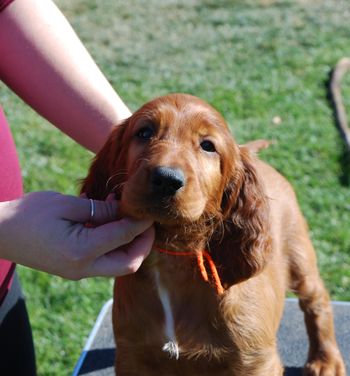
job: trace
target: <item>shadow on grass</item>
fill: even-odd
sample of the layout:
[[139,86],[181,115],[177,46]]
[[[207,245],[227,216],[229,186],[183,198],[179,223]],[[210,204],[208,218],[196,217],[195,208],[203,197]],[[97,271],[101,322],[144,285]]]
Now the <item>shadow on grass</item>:
[[333,73],[333,70],[331,70],[325,83],[326,91],[327,95],[327,99],[332,110],[334,121],[337,128],[341,136],[341,147],[340,154],[338,160],[341,166],[341,173],[339,177],[340,184],[346,187],[350,187],[350,150],[348,149],[343,136],[343,130],[341,129],[334,100],[331,93],[330,86]]
[[350,187],[350,152],[343,144],[342,146],[342,153],[339,159],[339,161],[342,167],[342,172],[340,176],[340,181],[343,186]]

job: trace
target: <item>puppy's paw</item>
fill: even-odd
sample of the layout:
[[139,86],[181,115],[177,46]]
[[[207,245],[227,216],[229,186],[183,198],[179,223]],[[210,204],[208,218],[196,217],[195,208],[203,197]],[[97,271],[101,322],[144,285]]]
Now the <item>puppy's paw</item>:
[[314,354],[309,360],[306,364],[304,370],[304,376],[346,376],[345,366],[339,351],[336,349],[329,352],[325,353]]

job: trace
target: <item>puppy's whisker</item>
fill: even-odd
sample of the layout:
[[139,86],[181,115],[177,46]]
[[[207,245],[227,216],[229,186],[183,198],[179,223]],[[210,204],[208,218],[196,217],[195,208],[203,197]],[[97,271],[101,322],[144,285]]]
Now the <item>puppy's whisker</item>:
[[148,158],[144,157],[140,157],[138,160],[138,161],[143,162],[149,163],[148,162],[151,160]]
[[124,182],[117,184],[111,188],[111,191],[114,192],[121,190],[125,184],[127,182]]
[[106,186],[107,189],[109,185],[112,180],[118,177],[122,176],[126,176],[127,174],[127,172],[122,171],[118,171],[118,172],[110,176],[106,182],[105,186]]

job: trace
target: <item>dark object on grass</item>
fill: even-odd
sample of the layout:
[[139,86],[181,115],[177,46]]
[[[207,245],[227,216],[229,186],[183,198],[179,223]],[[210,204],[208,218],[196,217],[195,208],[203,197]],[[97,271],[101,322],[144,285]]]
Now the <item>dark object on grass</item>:
[[331,99],[334,107],[334,113],[337,125],[346,144],[349,151],[350,151],[350,128],[349,128],[345,109],[341,93],[341,88],[340,84],[344,74],[350,69],[350,58],[343,58],[338,61],[335,67],[332,71],[330,79],[329,87]]

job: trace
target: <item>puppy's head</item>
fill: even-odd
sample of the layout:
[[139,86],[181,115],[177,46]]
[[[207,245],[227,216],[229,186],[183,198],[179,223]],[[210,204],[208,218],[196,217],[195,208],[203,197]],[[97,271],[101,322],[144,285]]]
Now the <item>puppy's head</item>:
[[[90,198],[103,199],[113,191],[120,201],[123,214],[138,218],[149,218],[164,227],[182,227],[187,228],[193,224],[216,231],[219,223],[224,232],[211,243],[216,261],[221,264],[227,264],[234,254],[239,258],[251,259],[257,248],[264,248],[266,244],[261,235],[265,230],[266,208],[263,192],[255,173],[248,150],[240,147],[235,143],[223,118],[216,110],[198,98],[183,94],[174,94],[158,98],[144,105],[122,124],[115,128],[106,144],[96,157],[84,182],[82,189]],[[259,270],[263,260],[245,263],[244,275],[253,274]],[[217,245],[225,239],[224,251],[216,251]],[[231,275],[227,275],[230,282],[238,279]],[[227,243],[226,236],[233,236],[233,240]],[[258,258],[262,256],[264,252],[258,252]]]
[[221,209],[221,202],[225,184],[223,177],[228,174],[225,161],[231,158],[238,159],[240,151],[233,141],[225,122],[219,113],[204,102],[190,95],[174,94],[156,99],[144,105],[122,124],[115,128],[107,143],[97,156],[84,183],[83,190],[89,196],[102,199],[110,192],[115,192],[121,201],[122,209],[125,214],[139,218],[150,218],[163,224],[191,223],[199,220],[204,214],[208,216],[217,215]]

